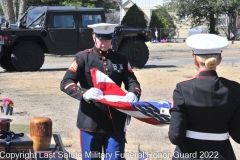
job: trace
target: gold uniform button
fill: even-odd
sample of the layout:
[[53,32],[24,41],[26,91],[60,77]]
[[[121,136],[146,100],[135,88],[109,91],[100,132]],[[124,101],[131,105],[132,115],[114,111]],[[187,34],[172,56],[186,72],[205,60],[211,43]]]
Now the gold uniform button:
[[106,58],[106,57],[102,57],[104,61]]
[[106,71],[108,71],[108,68],[106,68]]
[[100,54],[102,54],[102,51],[99,51]]
[[121,71],[122,70],[118,70],[119,74]]
[[81,93],[84,93],[84,91],[81,91]]
[[104,63],[105,67],[107,64],[105,61]]
[[92,102],[88,101],[88,105],[89,104]]

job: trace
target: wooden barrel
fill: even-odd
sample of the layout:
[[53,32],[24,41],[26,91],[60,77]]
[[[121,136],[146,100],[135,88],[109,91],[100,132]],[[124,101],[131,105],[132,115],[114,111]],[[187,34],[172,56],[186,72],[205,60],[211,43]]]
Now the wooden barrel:
[[36,150],[45,150],[49,149],[50,143],[51,143],[52,131],[52,120],[50,118],[42,117],[34,117],[36,118],[32,118],[30,122],[30,137],[33,141],[33,149]]

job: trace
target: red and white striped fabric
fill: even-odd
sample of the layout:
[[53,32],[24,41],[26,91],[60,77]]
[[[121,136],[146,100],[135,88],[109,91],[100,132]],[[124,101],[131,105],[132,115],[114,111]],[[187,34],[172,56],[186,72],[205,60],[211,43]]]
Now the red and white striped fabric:
[[137,102],[124,102],[122,101],[126,93],[118,86],[107,76],[103,73],[95,68],[91,69],[91,74],[94,87],[98,88],[103,91],[103,97],[99,97],[95,99],[97,101],[106,105],[108,105],[117,109],[120,111],[125,113],[141,121],[151,124],[155,125],[168,124],[170,123],[170,117],[169,110],[171,107],[171,103],[166,101],[154,102],[147,102],[143,101]]

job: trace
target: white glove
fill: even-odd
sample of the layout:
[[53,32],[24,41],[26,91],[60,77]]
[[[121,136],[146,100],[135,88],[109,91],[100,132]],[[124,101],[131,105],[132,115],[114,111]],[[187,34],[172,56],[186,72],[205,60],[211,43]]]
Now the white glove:
[[83,94],[83,99],[87,102],[90,100],[95,99],[95,98],[103,96],[103,93],[100,89],[96,88],[91,88]]
[[133,93],[132,92],[128,92],[125,96],[123,100],[125,102],[137,102],[138,100],[137,96]]

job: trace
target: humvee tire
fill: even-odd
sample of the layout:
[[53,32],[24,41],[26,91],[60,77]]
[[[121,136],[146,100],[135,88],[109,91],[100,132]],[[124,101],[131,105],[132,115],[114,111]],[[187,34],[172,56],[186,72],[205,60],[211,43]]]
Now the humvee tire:
[[43,50],[40,45],[32,41],[23,41],[16,45],[13,50],[11,55],[11,59],[14,66],[18,71],[35,71],[39,70],[42,66],[44,62],[44,54]]
[[11,71],[17,71],[13,64],[12,65],[10,54],[8,55],[10,56],[3,55],[5,56],[0,57],[0,66],[7,71],[13,72]]
[[143,68],[146,63],[147,63],[149,56],[149,51],[147,46],[144,41],[139,40],[141,39],[132,38],[125,41],[121,45],[119,49],[119,53],[120,52],[124,54],[125,54],[128,60],[131,65],[131,67],[142,68]]

